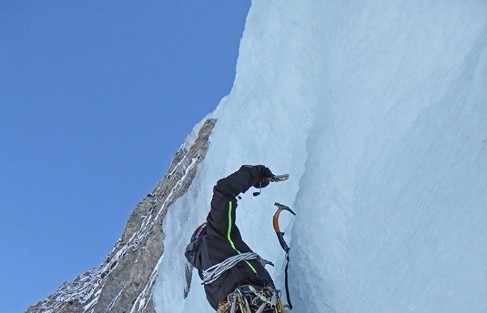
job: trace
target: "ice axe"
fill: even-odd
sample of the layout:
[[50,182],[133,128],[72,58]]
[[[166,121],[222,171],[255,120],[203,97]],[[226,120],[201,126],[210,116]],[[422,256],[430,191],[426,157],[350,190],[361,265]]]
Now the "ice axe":
[[284,232],[281,231],[279,225],[279,216],[281,212],[281,211],[285,210],[290,212],[291,214],[296,215],[294,211],[292,210],[287,206],[276,202],[275,205],[277,209],[273,217],[273,226],[281,246],[286,253],[288,253],[290,248],[289,247],[285,241],[283,235],[284,237]]
[[288,206],[275,202],[277,209],[273,217],[273,226],[281,246],[285,252],[286,263],[285,270],[285,281],[286,295],[288,303],[290,309],[292,309],[292,304],[290,299],[288,283],[288,274],[289,256],[289,252],[290,248],[289,247],[284,239],[284,232],[281,231],[279,225],[279,215],[283,210],[288,211],[292,214],[296,215],[294,211],[289,208]]

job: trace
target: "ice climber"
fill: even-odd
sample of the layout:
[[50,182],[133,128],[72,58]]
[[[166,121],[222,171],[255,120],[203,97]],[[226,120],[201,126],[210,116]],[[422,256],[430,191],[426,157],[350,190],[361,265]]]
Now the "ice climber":
[[283,312],[283,306],[270,274],[264,267],[268,262],[260,258],[243,240],[239,230],[235,223],[236,218],[237,200],[238,194],[245,193],[250,187],[265,188],[275,176],[268,168],[262,165],[251,166],[243,165],[239,170],[228,176],[219,180],[214,187],[210,211],[205,222],[196,229],[191,238],[191,243],[186,247],[185,255],[189,263],[196,268],[203,283],[207,299],[210,305],[220,313],[229,312],[253,313],[258,312]]

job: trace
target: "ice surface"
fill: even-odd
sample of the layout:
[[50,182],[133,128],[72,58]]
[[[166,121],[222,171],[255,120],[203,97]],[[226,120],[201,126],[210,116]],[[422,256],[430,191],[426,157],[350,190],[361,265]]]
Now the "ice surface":
[[213,186],[218,179],[235,171],[243,164],[266,164],[276,173],[290,173],[290,181],[270,185],[255,199],[249,191],[239,203],[237,222],[244,238],[254,251],[277,264],[271,272],[279,287],[283,288],[284,255],[272,230],[271,221],[275,200],[290,206],[298,213],[295,218],[285,217],[284,228],[291,250],[290,281],[294,311],[302,313],[329,312],[391,313],[410,312],[487,312],[487,3],[483,1],[304,1],[253,0],[242,40],[234,88],[212,115],[218,119],[208,152],[188,193],[170,208],[163,227],[165,252],[161,262],[154,296],[157,312],[212,312],[196,274],[188,299],[183,300],[184,272],[184,248],[192,232],[206,217]]

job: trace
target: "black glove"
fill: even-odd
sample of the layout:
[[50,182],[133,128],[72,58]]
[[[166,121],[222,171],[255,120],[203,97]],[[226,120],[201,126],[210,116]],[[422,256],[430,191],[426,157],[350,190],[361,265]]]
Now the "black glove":
[[252,186],[256,188],[263,188],[269,185],[270,181],[269,182],[269,178],[273,179],[274,178],[274,174],[270,171],[270,169],[262,165],[255,165],[257,166],[252,166],[257,170],[258,178],[258,182]]

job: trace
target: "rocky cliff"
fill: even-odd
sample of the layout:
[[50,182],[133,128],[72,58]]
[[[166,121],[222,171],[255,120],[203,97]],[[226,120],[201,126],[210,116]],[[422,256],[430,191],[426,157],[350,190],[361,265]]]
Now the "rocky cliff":
[[142,200],[132,212],[121,237],[101,265],[77,277],[73,281],[62,284],[56,292],[37,304],[28,308],[26,313],[97,313],[106,312],[129,313],[155,313],[152,301],[152,290],[157,274],[157,265],[164,251],[163,243],[164,235],[161,225],[167,211],[171,204],[188,190],[196,173],[199,164],[205,157],[208,147],[210,135],[216,122],[216,119],[206,119],[197,131],[196,136],[184,143],[174,157],[167,172],[151,193]]

